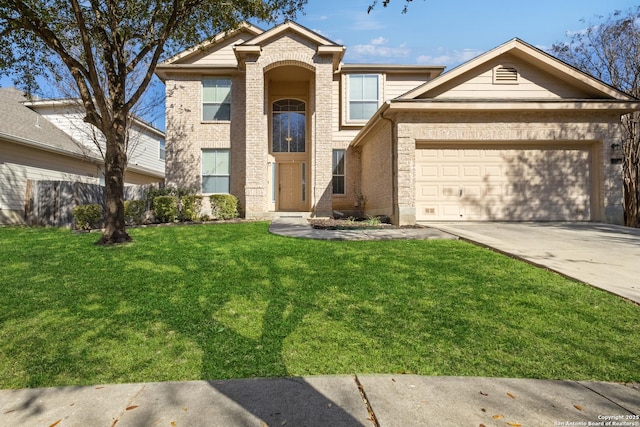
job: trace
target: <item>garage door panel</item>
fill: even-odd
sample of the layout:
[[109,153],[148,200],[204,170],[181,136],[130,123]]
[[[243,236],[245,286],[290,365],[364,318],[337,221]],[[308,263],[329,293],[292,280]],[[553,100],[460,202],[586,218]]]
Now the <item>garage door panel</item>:
[[426,148],[417,149],[416,158],[416,215],[418,220],[591,220],[591,190],[591,153],[588,147],[578,148],[574,146],[567,149],[527,148],[430,149]]

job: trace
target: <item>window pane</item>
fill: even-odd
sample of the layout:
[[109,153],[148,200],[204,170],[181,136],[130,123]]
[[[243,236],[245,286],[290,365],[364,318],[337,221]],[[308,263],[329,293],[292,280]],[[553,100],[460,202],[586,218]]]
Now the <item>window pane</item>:
[[336,175],[343,175],[344,173],[344,150],[334,150],[333,153],[333,174]]
[[217,150],[215,158],[215,175],[229,175],[229,151],[224,150]]
[[220,150],[202,150],[202,175],[229,175],[230,171],[229,163],[230,155],[229,150],[224,149]]
[[272,143],[273,141],[272,150],[274,152],[288,152],[288,144],[286,140],[288,126],[286,113],[277,113],[273,115],[273,130]]
[[351,75],[349,82],[349,120],[366,120],[370,118],[378,108],[379,96],[378,79],[378,75]]
[[292,152],[305,152],[305,118],[304,114],[298,113],[288,113],[289,117],[289,136],[291,139],[289,151]]
[[361,99],[366,100],[378,100],[378,76],[374,75],[363,76],[363,95]]
[[363,85],[362,80],[364,76],[358,75],[350,75],[349,78],[349,96],[350,100],[361,100],[363,97]]
[[203,104],[203,121],[226,121],[230,120],[230,104]]
[[333,194],[345,194],[344,185],[344,176],[334,176],[332,182],[332,186]]
[[228,176],[203,176],[202,181],[202,193],[229,193],[229,184],[230,180]]
[[332,186],[333,194],[345,194],[345,187],[345,150],[339,150],[333,150],[332,163],[333,177],[332,182]]
[[226,121],[230,120],[231,86],[231,79],[226,79],[207,79],[203,80],[203,93],[202,97],[203,103],[203,121]]

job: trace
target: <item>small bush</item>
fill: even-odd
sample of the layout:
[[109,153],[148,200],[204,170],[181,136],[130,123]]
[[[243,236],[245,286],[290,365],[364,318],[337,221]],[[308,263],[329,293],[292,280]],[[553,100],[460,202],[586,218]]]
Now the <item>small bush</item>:
[[158,196],[153,199],[153,212],[155,217],[158,222],[163,223],[175,222],[178,217],[178,198],[175,196]]
[[199,220],[202,203],[202,196],[196,195],[186,195],[181,198],[181,206],[180,219],[183,221],[195,221]]
[[212,214],[215,218],[220,219],[230,219],[234,218],[238,216],[238,199],[234,196],[230,194],[218,194],[214,195],[210,195],[210,199]]
[[143,200],[128,200],[124,202],[125,216],[125,222],[129,225],[133,224],[137,225],[142,224],[145,212],[145,206],[146,202]]
[[75,228],[78,229],[88,230],[90,229],[101,228],[103,220],[103,211],[101,205],[97,204],[89,204],[85,205],[80,205],[73,208],[73,215],[75,223]]

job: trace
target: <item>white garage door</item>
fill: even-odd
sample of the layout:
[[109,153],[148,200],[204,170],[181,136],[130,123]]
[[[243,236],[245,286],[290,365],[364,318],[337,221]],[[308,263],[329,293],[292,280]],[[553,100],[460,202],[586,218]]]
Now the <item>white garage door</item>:
[[561,149],[553,147],[532,148],[520,146],[502,146],[485,148],[416,148],[416,220],[500,220],[523,221],[529,220],[556,221],[564,220],[587,221],[591,219],[591,149],[586,146],[566,146]]

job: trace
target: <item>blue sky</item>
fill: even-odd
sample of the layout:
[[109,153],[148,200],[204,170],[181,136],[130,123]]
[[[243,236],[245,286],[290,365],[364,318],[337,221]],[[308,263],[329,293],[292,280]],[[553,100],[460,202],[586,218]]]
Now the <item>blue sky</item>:
[[596,15],[606,15],[616,10],[626,10],[640,3],[636,0],[541,0],[522,2],[509,2],[494,0],[461,0],[448,2],[440,0],[412,0],[407,14],[400,13],[405,0],[391,0],[390,6],[384,9],[380,3],[369,15],[366,10],[371,0],[309,0],[305,12],[297,17],[296,22],[348,47],[344,62],[370,63],[390,63],[444,65],[449,69],[501,44],[516,37],[545,50],[550,48],[553,43],[565,40],[567,32],[580,31],[587,26],[579,20],[593,21]]
[[[440,0],[412,0],[407,14],[401,14],[404,0],[391,0],[389,7],[385,8],[380,4],[368,15],[367,9],[372,0],[309,0],[303,12],[297,16],[296,22],[348,48],[343,62],[358,63],[417,64],[446,66],[446,71],[515,37],[544,50],[549,50],[553,43],[564,41],[568,33],[584,30],[589,22],[597,22],[597,16],[606,16],[616,10],[626,10],[640,4],[640,0],[541,0],[509,3],[502,0],[460,0],[447,2]],[[164,109],[160,108],[143,118],[164,131]],[[12,86],[11,79],[1,78],[0,86]],[[267,24],[255,23],[265,30],[271,27]]]

